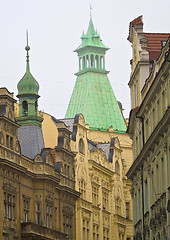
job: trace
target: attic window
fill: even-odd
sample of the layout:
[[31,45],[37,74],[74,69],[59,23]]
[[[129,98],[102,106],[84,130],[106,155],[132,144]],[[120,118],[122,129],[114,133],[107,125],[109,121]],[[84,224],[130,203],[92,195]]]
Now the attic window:
[[165,46],[167,41],[166,40],[162,40],[161,43],[162,48]]
[[79,152],[84,154],[85,150],[84,147],[84,143],[82,139],[82,137],[79,141]]

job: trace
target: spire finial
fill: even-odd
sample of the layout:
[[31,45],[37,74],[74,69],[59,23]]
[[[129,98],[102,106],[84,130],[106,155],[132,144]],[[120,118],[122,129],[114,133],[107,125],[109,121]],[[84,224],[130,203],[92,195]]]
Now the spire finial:
[[30,49],[30,47],[28,45],[28,30],[26,30],[26,34],[27,46],[26,45],[25,49],[27,52],[27,56],[26,57],[27,61],[26,59],[27,65],[27,70],[29,71],[30,70],[29,65],[29,53],[28,53]]
[[92,18],[92,7],[90,3],[90,18]]

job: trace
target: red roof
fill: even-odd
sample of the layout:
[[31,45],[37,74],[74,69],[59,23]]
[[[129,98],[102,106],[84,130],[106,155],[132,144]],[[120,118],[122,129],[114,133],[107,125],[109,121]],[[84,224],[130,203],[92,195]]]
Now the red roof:
[[129,23],[133,25],[138,24],[143,24],[142,17],[142,15],[136,18],[132,21]]
[[144,33],[144,35],[147,39],[148,41],[147,46],[147,50],[149,53],[149,59],[152,60],[157,60],[160,55],[162,48],[162,41],[167,41],[170,36],[170,33]]

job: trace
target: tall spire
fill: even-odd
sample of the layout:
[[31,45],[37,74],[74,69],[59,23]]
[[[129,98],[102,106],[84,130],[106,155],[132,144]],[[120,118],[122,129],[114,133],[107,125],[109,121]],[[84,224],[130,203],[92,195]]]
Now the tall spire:
[[30,48],[28,44],[28,29],[26,32],[27,46],[25,48],[26,52],[27,50],[26,62],[27,62],[26,66],[26,70],[29,71],[30,71],[29,62],[29,52]]
[[92,7],[90,3],[90,20],[92,17]]
[[26,40],[27,44],[25,48],[26,52],[27,52],[26,57],[26,70],[25,74],[21,80],[19,82],[17,86],[18,88],[18,96],[25,94],[33,94],[38,96],[39,97],[38,93],[39,89],[39,85],[38,83],[32,75],[30,71],[29,58],[29,52],[30,48],[28,44],[28,29],[26,32]]

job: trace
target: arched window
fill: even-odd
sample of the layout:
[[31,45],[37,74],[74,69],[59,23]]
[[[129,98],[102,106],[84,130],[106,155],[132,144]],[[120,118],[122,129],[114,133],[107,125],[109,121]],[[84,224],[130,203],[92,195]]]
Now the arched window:
[[89,65],[89,56],[87,55],[86,57],[87,61],[87,65],[86,65],[88,69]]
[[23,115],[26,116],[28,115],[28,105],[27,101],[23,101],[22,104],[23,111]]
[[91,60],[90,58],[91,63],[91,67],[94,67],[94,55],[92,55],[90,56]]
[[85,149],[84,144],[84,143],[82,139],[82,137],[79,141],[79,152],[84,154],[85,150],[84,147]]
[[83,69],[85,69],[85,56],[83,56]]
[[115,163],[115,172],[118,174],[120,174],[120,169],[119,162],[117,160]]
[[35,114],[37,114],[37,111],[38,105],[37,101],[35,101]]
[[82,58],[80,56],[79,61],[79,71],[83,70],[82,69]]
[[99,66],[99,58],[97,54],[95,57],[95,65],[97,69]]
[[100,66],[102,70],[104,67],[104,57],[102,55],[100,58]]

